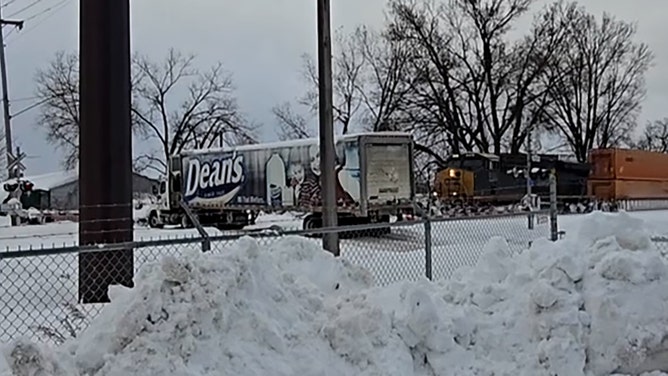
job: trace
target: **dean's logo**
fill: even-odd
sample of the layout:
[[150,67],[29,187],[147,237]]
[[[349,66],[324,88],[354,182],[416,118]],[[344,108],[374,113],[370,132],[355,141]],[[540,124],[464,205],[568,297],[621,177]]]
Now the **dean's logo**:
[[191,201],[195,199],[206,201],[221,201],[221,203],[226,203],[232,199],[238,192],[245,178],[244,169],[244,160],[242,155],[232,154],[225,157],[202,161],[196,157],[188,160],[187,167],[187,173],[185,181],[184,197],[186,201]]

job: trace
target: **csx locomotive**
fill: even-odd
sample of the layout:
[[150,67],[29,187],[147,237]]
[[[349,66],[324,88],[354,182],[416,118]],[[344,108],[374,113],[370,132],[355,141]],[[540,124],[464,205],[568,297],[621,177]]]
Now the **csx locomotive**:
[[[564,160],[555,155],[533,155],[530,176],[533,194],[546,199],[549,194],[549,171],[554,169],[557,180],[557,198],[559,207],[565,211],[588,211],[594,209],[655,209],[668,207],[668,153],[618,148],[594,149],[589,152],[588,163],[581,163]],[[526,154],[506,154],[494,155],[478,153],[468,153],[451,156],[436,176],[433,193],[441,202],[466,206],[496,206],[514,204],[526,197],[526,178],[524,172],[526,164]]]

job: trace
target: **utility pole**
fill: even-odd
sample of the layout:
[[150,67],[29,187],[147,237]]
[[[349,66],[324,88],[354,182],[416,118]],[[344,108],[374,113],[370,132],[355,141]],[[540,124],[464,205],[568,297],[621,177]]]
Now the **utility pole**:
[[526,181],[526,193],[530,211],[527,217],[528,223],[528,229],[534,229],[534,217],[532,212],[533,208],[532,191],[532,180],[531,176],[532,162],[532,157],[533,149],[532,151],[533,137],[533,127],[529,126],[528,130],[527,139],[527,150],[526,169],[525,173]]
[[79,252],[79,301],[85,303],[101,303],[110,301],[106,292],[111,284],[133,287],[134,266],[132,245],[127,245],[133,241],[132,176],[132,155],[130,71],[130,11],[129,0],[79,0],[80,6],[80,92],[79,219],[79,245],[83,246],[123,244],[112,251]]
[[2,82],[4,122],[5,136],[8,180],[14,177],[12,165],[15,162],[12,154],[13,150],[11,123],[11,117],[9,109],[9,101],[5,52],[4,35],[2,28],[5,25],[11,25],[21,30],[25,21],[9,20],[2,19],[1,10],[0,6],[0,74]]
[[[319,117],[321,180],[323,228],[332,228],[337,226],[336,189],[335,154],[333,123],[332,64],[331,35],[330,16],[330,0],[317,0],[318,61],[319,95]],[[323,233],[323,248],[336,256],[340,256],[338,234],[334,232]]]

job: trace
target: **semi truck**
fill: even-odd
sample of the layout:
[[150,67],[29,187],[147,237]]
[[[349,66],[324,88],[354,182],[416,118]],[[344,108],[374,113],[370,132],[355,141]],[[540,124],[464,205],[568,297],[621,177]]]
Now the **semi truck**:
[[[158,206],[149,213],[149,225],[155,227],[170,224],[191,225],[186,211],[192,212],[202,224],[213,224],[227,228],[241,228],[254,222],[260,212],[292,211],[305,213],[303,220],[304,230],[322,227],[322,200],[320,178],[320,152],[318,138],[247,145],[229,148],[188,150],[170,158],[168,178],[160,184],[158,192]],[[414,212],[414,144],[411,134],[396,132],[375,132],[339,136],[335,141],[335,161],[337,212],[340,225],[389,222],[392,214],[401,218]]]

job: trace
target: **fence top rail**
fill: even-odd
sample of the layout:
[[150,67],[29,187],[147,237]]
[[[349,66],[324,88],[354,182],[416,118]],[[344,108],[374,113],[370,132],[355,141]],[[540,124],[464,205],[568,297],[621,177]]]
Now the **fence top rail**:
[[94,245],[82,245],[60,246],[44,247],[46,246],[23,248],[17,248],[16,250],[4,251],[0,251],[0,259],[4,259],[53,255],[73,253],[86,253],[99,252],[118,251],[162,246],[200,243],[204,241],[204,238],[196,237],[158,239]]
[[470,215],[458,217],[442,216],[431,216],[427,219],[432,222],[443,222],[466,221],[484,220],[493,219],[501,219],[508,218],[525,217],[529,215],[539,216],[550,215],[550,209],[542,209],[544,210],[528,211],[521,212],[499,213],[492,214]]
[[531,212],[490,214],[456,217],[431,217],[423,219],[390,223],[378,223],[355,225],[340,226],[325,228],[285,230],[277,226],[261,229],[244,231],[238,233],[204,237],[192,237],[140,240],[129,242],[93,245],[50,246],[34,246],[5,251],[0,251],[0,259],[6,259],[26,257],[33,257],[74,253],[84,253],[118,251],[165,246],[201,243],[206,241],[217,242],[233,241],[246,236],[254,238],[268,238],[286,236],[302,236],[359,231],[372,231],[388,227],[409,227],[423,225],[427,222],[439,223],[444,222],[467,221],[508,218],[523,217],[529,214],[538,215],[548,215],[549,211],[544,210]]
[[194,237],[141,240],[129,242],[116,243],[93,245],[47,246],[30,247],[7,251],[0,251],[0,259],[43,256],[73,253],[85,253],[117,251],[174,245],[201,243],[205,241],[217,242],[234,241],[243,237],[262,238],[268,238],[294,235],[295,236],[313,235],[327,233],[353,231],[364,231],[378,229],[389,226],[393,227],[412,226],[423,224],[423,220],[392,223],[381,223],[362,225],[341,226],[329,228],[321,228],[310,230],[285,230],[275,227],[241,232],[234,234],[226,234],[207,237]]

